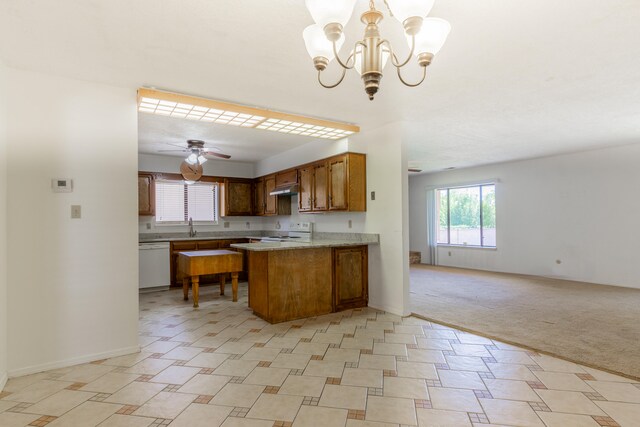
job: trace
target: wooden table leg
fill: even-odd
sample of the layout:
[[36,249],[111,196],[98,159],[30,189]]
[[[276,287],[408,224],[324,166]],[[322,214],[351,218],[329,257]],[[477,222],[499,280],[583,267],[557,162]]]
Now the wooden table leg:
[[225,286],[226,275],[225,273],[221,273],[220,276],[219,281],[220,279],[220,295],[223,296],[224,296]]
[[194,276],[191,278],[192,286],[194,304],[193,307],[196,308],[200,307],[199,306],[199,276]]
[[231,274],[232,280],[232,286],[233,302],[237,302],[238,298],[238,272],[234,272]]
[[188,301],[189,285],[189,277],[184,277],[183,280],[183,293],[184,301]]

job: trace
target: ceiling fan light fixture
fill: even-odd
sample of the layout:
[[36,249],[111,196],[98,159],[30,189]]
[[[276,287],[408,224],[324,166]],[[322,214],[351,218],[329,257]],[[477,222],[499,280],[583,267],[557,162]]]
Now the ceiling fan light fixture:
[[203,164],[208,160],[208,159],[201,154],[197,157],[197,162],[202,165]]
[[193,165],[197,164],[199,159],[198,158],[198,154],[193,152],[192,152],[185,160],[188,164]]

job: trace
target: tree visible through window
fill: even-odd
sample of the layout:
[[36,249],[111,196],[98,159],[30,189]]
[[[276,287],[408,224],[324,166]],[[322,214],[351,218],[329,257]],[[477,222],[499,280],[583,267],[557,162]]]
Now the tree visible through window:
[[438,234],[437,243],[441,244],[495,247],[496,241],[495,184],[489,184],[475,186],[438,189],[436,193],[438,210]]
[[156,181],[156,223],[165,223],[182,224],[188,222],[190,217],[196,222],[201,222],[216,223],[218,220],[218,183],[200,182],[188,185],[181,181]]

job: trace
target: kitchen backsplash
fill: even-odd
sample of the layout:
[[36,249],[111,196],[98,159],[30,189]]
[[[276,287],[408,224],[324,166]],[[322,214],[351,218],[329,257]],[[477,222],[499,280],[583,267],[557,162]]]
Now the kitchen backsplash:
[[[292,215],[261,217],[222,217],[217,225],[193,225],[196,230],[202,232],[236,231],[259,230],[271,230],[284,232],[288,231],[292,222],[314,222],[314,231],[321,232],[360,233],[364,232],[366,213],[354,212],[338,212],[311,214],[299,214],[298,209],[298,196],[294,194],[291,198],[292,210]],[[188,231],[188,226],[184,225],[179,226],[155,225],[155,217],[139,217],[139,234],[157,234],[183,232]]]

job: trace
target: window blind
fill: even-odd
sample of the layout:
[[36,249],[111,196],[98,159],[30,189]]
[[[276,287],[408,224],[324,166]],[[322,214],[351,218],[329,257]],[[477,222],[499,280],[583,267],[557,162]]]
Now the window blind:
[[216,205],[215,200],[217,200],[217,184],[207,183],[198,183],[187,186],[187,215],[195,221],[213,221],[217,219],[216,210]]
[[218,183],[197,183],[189,185],[185,185],[183,181],[166,181],[158,180],[156,183],[156,222],[179,223],[186,223],[190,217],[197,222],[217,222],[218,218]]
[[156,222],[185,222],[185,205],[184,184],[180,181],[156,181]]

